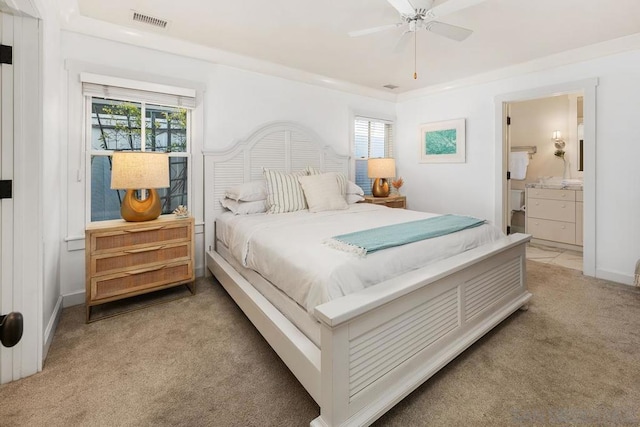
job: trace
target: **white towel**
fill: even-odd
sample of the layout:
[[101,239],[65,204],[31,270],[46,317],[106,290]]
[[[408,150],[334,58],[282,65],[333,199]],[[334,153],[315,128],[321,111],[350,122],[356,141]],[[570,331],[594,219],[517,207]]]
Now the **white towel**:
[[523,180],[526,178],[527,168],[529,161],[529,157],[528,152],[522,151],[520,152],[511,152],[509,159],[509,168],[511,175],[511,179],[518,180]]

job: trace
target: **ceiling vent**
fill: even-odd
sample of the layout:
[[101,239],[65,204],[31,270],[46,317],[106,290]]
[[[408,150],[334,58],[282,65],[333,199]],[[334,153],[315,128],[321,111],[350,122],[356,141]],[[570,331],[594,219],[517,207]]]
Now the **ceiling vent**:
[[384,85],[383,87],[389,89],[394,90],[392,89],[397,89],[399,86],[391,84],[386,84],[388,85]]
[[167,27],[168,21],[162,19],[139,13],[140,12],[133,11],[133,20],[139,22],[157,27],[161,28],[163,29]]

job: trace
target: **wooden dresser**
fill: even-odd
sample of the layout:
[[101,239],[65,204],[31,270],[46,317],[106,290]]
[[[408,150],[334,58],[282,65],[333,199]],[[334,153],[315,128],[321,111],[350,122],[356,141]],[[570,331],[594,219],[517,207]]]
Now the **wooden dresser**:
[[364,200],[363,202],[367,203],[384,205],[388,207],[395,208],[406,208],[406,196],[394,196],[384,197],[364,196]]
[[102,221],[89,224],[85,231],[86,277],[86,322],[90,321],[92,307],[101,304],[170,287],[186,284],[191,292],[195,293],[194,278],[194,218],[177,219],[174,214],[160,216],[157,220],[142,222],[127,222],[123,220]]
[[556,242],[569,245],[582,246],[583,225],[582,218],[582,198],[583,192],[579,190],[565,189],[527,188],[526,211],[526,232],[530,234],[535,238],[544,240],[548,242]]

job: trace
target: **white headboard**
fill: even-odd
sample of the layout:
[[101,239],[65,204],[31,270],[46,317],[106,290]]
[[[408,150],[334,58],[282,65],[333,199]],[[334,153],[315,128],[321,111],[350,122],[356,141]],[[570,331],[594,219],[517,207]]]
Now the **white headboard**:
[[205,249],[214,244],[214,217],[223,210],[219,202],[227,188],[245,182],[263,179],[262,167],[290,172],[303,169],[309,165],[325,172],[342,172],[349,178],[349,156],[337,155],[332,148],[324,144],[314,132],[298,124],[291,122],[274,122],[262,126],[246,139],[223,151],[204,152],[204,189]]

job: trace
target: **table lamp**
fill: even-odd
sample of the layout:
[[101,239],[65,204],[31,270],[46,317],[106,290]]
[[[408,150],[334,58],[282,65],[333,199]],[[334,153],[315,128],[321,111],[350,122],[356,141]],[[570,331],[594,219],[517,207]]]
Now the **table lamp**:
[[395,175],[395,160],[392,158],[374,158],[368,160],[368,178],[374,178],[372,189],[372,195],[375,197],[388,197],[390,190],[387,178],[394,177]]
[[[139,222],[152,220],[158,217],[162,211],[160,199],[156,189],[169,187],[169,161],[167,153],[145,152],[114,152],[112,160],[111,189],[125,189],[126,193],[121,205],[121,217],[127,221]],[[146,199],[142,200],[138,198],[135,192],[138,189],[148,190]]]

